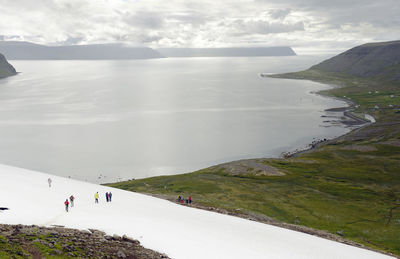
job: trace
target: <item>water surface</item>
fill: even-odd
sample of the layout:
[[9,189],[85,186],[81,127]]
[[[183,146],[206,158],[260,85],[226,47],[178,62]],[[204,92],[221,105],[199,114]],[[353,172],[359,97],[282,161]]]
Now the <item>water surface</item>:
[[303,147],[315,138],[330,138],[345,133],[349,129],[330,125],[321,118],[327,108],[343,106],[343,102],[327,98],[311,93],[328,87],[308,81],[262,78],[259,73],[277,73],[304,69],[322,59],[321,57],[264,57],[260,58],[195,58],[117,61],[10,61],[21,74],[0,81],[0,163],[12,165],[95,182],[109,182],[118,180],[187,172],[203,168],[217,163],[244,158],[280,156],[281,152]]

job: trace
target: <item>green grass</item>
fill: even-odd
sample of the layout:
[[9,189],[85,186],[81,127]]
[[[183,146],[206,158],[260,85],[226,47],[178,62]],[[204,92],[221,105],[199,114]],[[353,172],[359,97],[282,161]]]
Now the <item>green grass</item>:
[[[53,240],[51,235],[43,236],[45,235],[29,234],[23,234],[21,233],[17,236],[19,241],[14,241],[10,242],[4,237],[0,235],[0,258],[38,258],[39,255],[41,259],[42,258],[55,259],[60,259],[71,258],[71,256],[67,254],[67,252],[63,251],[62,247],[59,243],[55,243],[53,247],[48,246],[41,243],[40,241],[49,241]],[[76,251],[72,252],[77,258],[84,252],[77,247]],[[58,254],[54,251],[57,249],[60,254]],[[73,243],[69,243],[69,245],[74,245]],[[25,240],[22,244],[21,240]]]
[[[302,79],[310,79],[321,82],[344,86],[323,92],[327,95],[348,98],[360,105],[355,112],[366,112],[377,118],[377,123],[321,146],[311,152],[304,153],[295,158],[285,159],[264,159],[263,162],[285,173],[285,176],[254,176],[249,168],[240,175],[230,175],[218,167],[214,167],[187,174],[157,177],[110,184],[110,186],[137,192],[161,195],[172,198],[182,195],[186,198],[189,194],[197,204],[221,208],[231,211],[239,209],[242,213],[263,215],[287,223],[298,224],[332,233],[342,232],[346,238],[376,249],[400,256],[400,145],[395,143],[400,143],[400,114],[395,113],[400,107],[400,86],[369,79],[361,79],[338,74],[331,74],[308,70],[298,73],[285,74],[279,77]],[[374,109],[375,105],[385,109]],[[396,107],[389,108],[390,104]]]

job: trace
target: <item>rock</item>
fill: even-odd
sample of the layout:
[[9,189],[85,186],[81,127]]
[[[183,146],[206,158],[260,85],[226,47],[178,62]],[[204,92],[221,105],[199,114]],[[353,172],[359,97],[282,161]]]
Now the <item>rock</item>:
[[120,249],[117,253],[117,257],[120,258],[126,258],[126,257],[125,253],[121,250]]
[[103,237],[107,240],[112,240],[113,238],[113,237],[109,235],[106,235]]
[[92,234],[92,232],[88,230],[80,230],[81,233],[88,234]]
[[125,235],[123,235],[122,238],[122,240],[127,242],[139,244],[140,243],[139,241]]
[[59,250],[57,249],[54,249],[53,252],[54,254],[59,255],[63,253]]
[[115,234],[112,236],[113,240],[121,240],[121,237]]

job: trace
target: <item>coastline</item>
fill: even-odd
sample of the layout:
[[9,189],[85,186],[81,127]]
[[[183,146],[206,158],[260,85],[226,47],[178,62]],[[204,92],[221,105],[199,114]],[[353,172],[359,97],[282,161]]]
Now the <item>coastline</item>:
[[[333,142],[343,137],[374,123],[376,121],[372,121],[355,116],[351,112],[355,109],[358,104],[351,100],[322,94],[321,91],[319,91],[313,94],[321,95],[321,96],[338,100],[345,102],[349,106],[338,107],[334,108],[330,108],[323,110],[326,112],[341,112],[343,116],[346,120],[341,119],[339,116],[334,116],[341,125],[349,127],[353,127],[350,131],[339,136],[333,138],[317,139],[310,143],[304,148],[297,148],[291,151],[282,152],[280,158],[291,158],[296,157],[301,154],[309,152],[319,147],[323,144],[328,144]],[[342,86],[325,83],[317,82],[319,83],[328,85],[332,87],[332,89],[337,88],[341,88]],[[308,80],[306,79],[296,79],[299,80]],[[367,115],[373,118],[370,114]],[[331,123],[333,121],[328,121]]]
[[[211,211],[218,213],[226,214],[262,223],[268,224],[301,232],[338,242],[388,255],[396,257],[393,253],[387,252],[382,249],[378,249],[379,246],[367,239],[363,239],[364,242],[358,241],[352,241],[347,239],[347,235],[340,230],[336,230],[333,232],[328,232],[328,230],[321,230],[317,228],[313,228],[298,224],[300,221],[295,220],[290,223],[273,219],[263,214],[257,214],[248,210],[239,208],[233,209],[223,209],[216,204],[211,206],[207,203],[203,204],[196,204],[194,201],[190,206],[200,209]],[[268,164],[267,160],[282,161],[288,158],[287,162],[303,153],[312,152],[323,145],[337,142],[341,139],[358,132],[376,122],[364,119],[352,114],[359,104],[351,100],[335,97],[318,92],[319,94],[329,98],[334,98],[345,102],[349,105],[345,107],[330,108],[324,111],[341,112],[347,120],[340,122],[346,126],[353,127],[350,131],[337,137],[330,139],[320,140],[310,143],[307,149],[298,150],[283,158],[258,158],[248,159],[243,163],[246,167],[246,162],[250,161],[247,165],[249,169],[243,169],[241,174],[226,172],[229,175],[240,178],[242,177],[246,179],[246,175],[265,176],[269,174],[260,174],[251,163],[255,162]],[[137,192],[175,202],[174,196],[168,194],[156,193],[151,193],[145,190],[142,190]],[[232,161],[224,164],[228,164],[235,168],[240,161]],[[208,168],[218,170],[222,165],[215,165]],[[273,178],[281,176],[271,174]],[[330,84],[325,81],[324,84]],[[239,163],[239,167],[242,165]],[[152,185],[146,185],[149,187]]]

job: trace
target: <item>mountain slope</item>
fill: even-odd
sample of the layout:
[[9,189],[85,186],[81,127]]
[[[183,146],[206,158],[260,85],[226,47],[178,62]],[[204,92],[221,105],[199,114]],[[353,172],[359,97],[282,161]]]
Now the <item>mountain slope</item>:
[[[108,234],[126,235],[139,240],[145,247],[162,252],[173,258],[242,258],[333,258],[361,258],[366,259],[373,258],[380,259],[392,257],[305,234],[248,220],[178,205],[171,202],[140,194],[41,173],[7,166],[0,165],[0,206],[10,208],[0,213],[0,223],[11,224],[62,225],[72,228],[85,229],[92,228],[104,231]],[[76,197],[74,206],[68,213],[64,211],[64,200],[72,194]],[[113,192],[113,201],[109,203],[104,202],[104,192]],[[94,204],[94,195],[98,190],[100,194],[100,200],[98,204]],[[47,178],[52,177],[52,188],[48,187]]]
[[8,59],[23,60],[70,60],[74,60],[87,59],[91,60],[106,59],[143,59],[162,58],[163,56],[159,53],[151,48],[137,47],[130,47],[119,44],[107,44],[85,45],[59,46],[48,46],[30,43],[28,42],[2,41],[0,44],[0,50]]
[[9,64],[4,56],[5,55],[0,54],[0,78],[11,76],[16,74],[16,71],[14,67],[10,64]]
[[400,82],[400,41],[391,41],[393,42],[371,43],[358,46],[336,56],[310,68],[310,70],[317,70],[325,72],[344,73],[342,74],[356,76],[364,78],[378,78],[390,81],[395,81]]

